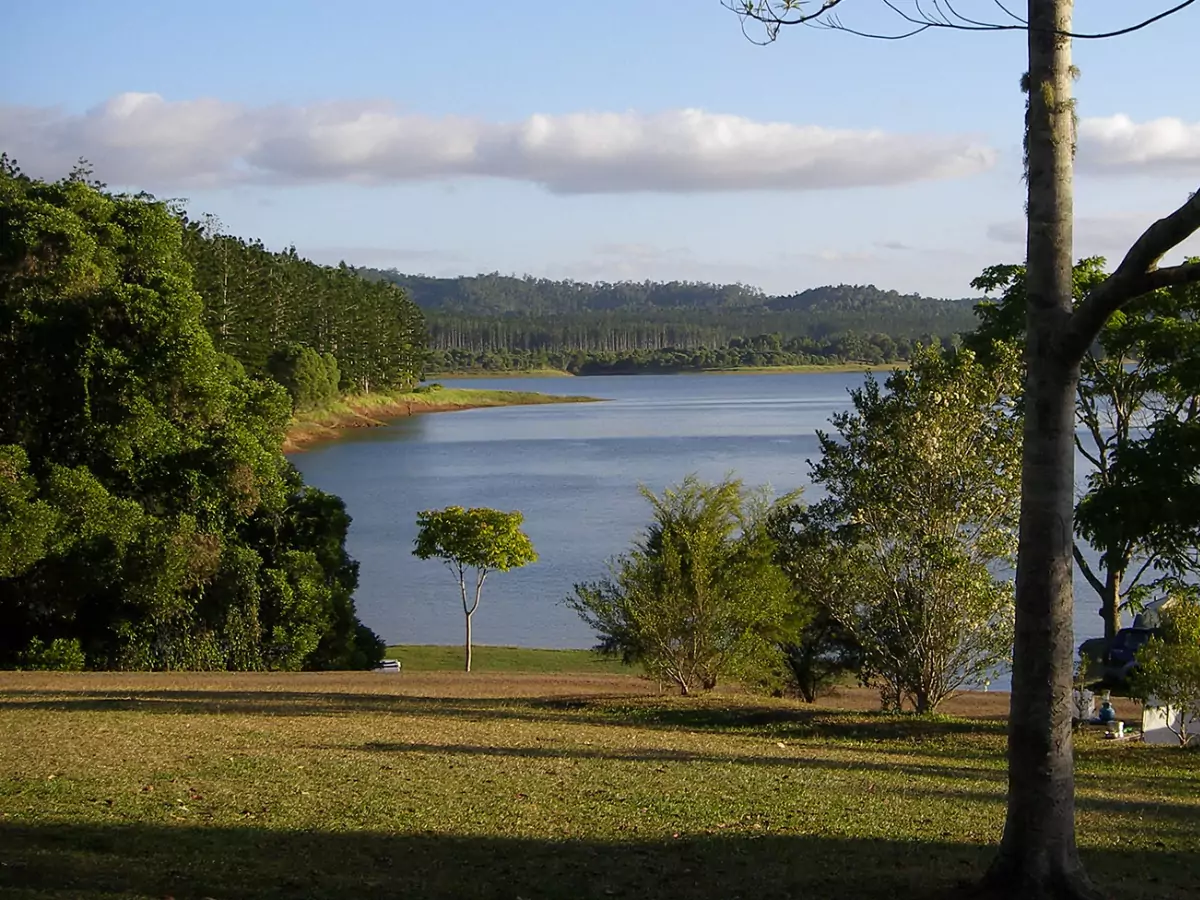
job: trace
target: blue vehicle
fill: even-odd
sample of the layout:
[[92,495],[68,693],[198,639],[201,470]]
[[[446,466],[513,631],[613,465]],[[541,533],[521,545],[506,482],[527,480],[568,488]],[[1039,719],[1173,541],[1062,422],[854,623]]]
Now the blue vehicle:
[[1092,682],[1089,686],[1094,690],[1105,689],[1120,693],[1128,689],[1130,678],[1136,667],[1136,652],[1158,633],[1159,619],[1158,612],[1170,602],[1170,598],[1164,598],[1147,605],[1145,609],[1135,617],[1132,627],[1121,628],[1110,642],[1100,638],[1089,640],[1080,645],[1079,652],[1086,665],[1085,677]]

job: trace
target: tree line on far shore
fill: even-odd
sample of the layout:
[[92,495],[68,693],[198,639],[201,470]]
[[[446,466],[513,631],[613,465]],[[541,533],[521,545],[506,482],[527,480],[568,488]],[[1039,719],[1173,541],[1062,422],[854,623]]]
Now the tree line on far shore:
[[575,375],[652,374],[768,367],[829,366],[852,364],[875,365],[908,362],[916,347],[933,345],[956,346],[960,340],[958,335],[943,337],[928,334],[911,339],[879,333],[867,335],[844,333],[824,338],[798,337],[785,340],[777,333],[732,338],[725,344],[685,349],[674,347],[620,351],[590,350],[430,350],[426,367],[432,373],[464,372],[495,373],[548,369],[558,369]]
[[430,338],[430,371],[506,371],[554,367],[580,374],[855,362],[882,363],[905,360],[914,345],[947,342],[973,327],[972,299],[942,300],[859,285],[822,286],[786,296],[771,296],[748,285],[719,285],[696,282],[649,282],[588,283],[492,274],[446,278],[406,275],[393,270],[359,269],[364,276],[402,286],[426,315]]

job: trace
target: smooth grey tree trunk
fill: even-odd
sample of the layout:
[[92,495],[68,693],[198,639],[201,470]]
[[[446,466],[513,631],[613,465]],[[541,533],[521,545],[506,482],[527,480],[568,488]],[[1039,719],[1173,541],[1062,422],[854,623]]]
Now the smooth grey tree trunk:
[[472,616],[470,612],[465,612],[465,672],[471,672],[472,658]]
[[1027,373],[1020,528],[1016,582],[1016,624],[1008,747],[1009,761],[1008,811],[1000,851],[988,874],[987,887],[995,894],[1016,899],[1097,897],[1083,869],[1076,847],[1071,702],[1074,649],[1072,572],[1075,401],[1082,357],[1063,346],[1072,309],[1072,249],[1074,120],[1071,93],[1070,39],[1057,33],[1071,30],[1072,0],[1029,0],[1029,62],[1027,298]]

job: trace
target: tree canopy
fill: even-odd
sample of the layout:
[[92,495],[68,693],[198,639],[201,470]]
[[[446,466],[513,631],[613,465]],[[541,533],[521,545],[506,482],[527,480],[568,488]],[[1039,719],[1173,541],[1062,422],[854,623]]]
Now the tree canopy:
[[[1075,446],[1092,469],[1087,478],[1088,489],[1075,505],[1075,561],[1097,595],[1106,638],[1111,639],[1122,625],[1122,613],[1140,602],[1165,577],[1176,580],[1198,570],[1197,545],[1200,541],[1200,510],[1193,485],[1200,470],[1200,455],[1189,450],[1200,442],[1200,323],[1200,286],[1183,284],[1146,293],[1109,318],[1083,357],[1077,390]],[[986,359],[995,341],[1024,347],[1025,267],[1017,265],[998,265],[987,268],[972,285],[996,297],[977,304],[980,326],[963,341]],[[1107,278],[1103,257],[1081,259],[1074,267],[1075,303]],[[1099,569],[1094,568],[1080,548],[1085,542],[1099,553]]]
[[358,572],[343,548],[348,519],[340,500],[307,487],[279,450],[291,407],[285,391],[272,381],[254,379],[212,345],[183,247],[185,231],[172,209],[147,197],[113,196],[88,181],[85,170],[52,184],[28,178],[6,159],[0,167],[0,392],[6,399],[0,410],[0,664],[16,664],[30,648],[61,641],[78,646],[89,666],[131,668],[299,668],[368,665],[380,642],[357,621],[351,596]]
[[1007,396],[1016,378],[1016,355],[1008,351],[1005,364],[985,370],[968,350],[949,355],[924,350],[907,371],[896,371],[886,380],[887,394],[873,377],[852,393],[853,409],[833,416],[837,435],[818,433],[823,456],[812,464],[812,481],[826,496],[798,521],[810,551],[794,558],[792,572],[802,591],[817,599],[855,639],[863,654],[864,676],[882,681],[885,706],[897,709],[907,700],[919,712],[927,712],[964,685],[981,684],[1009,662],[1013,617],[1011,581],[996,576],[996,564],[1011,566],[1015,552],[1020,473],[1020,423]]
[[[421,511],[417,518],[418,534],[414,542],[413,554],[421,559],[439,559],[445,562],[457,578],[465,621],[465,671],[471,671],[472,653],[472,615],[478,610],[483,584],[492,571],[508,571],[536,561],[538,557],[530,538],[522,531],[523,515],[520,511],[507,512],[488,508],[451,506],[443,509]],[[468,600],[467,569],[475,569],[475,582],[473,598]]]

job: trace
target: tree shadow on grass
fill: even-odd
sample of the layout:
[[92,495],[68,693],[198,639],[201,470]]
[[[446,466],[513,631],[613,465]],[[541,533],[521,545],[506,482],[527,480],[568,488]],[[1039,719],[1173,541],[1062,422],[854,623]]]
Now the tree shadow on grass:
[[[424,900],[552,900],[608,900],[625,897],[640,900],[773,900],[777,898],[917,898],[948,895],[979,877],[994,851],[990,847],[940,842],[909,843],[832,837],[729,834],[668,836],[624,841],[561,840],[344,832],[280,832],[243,828],[100,825],[36,825],[0,822],[0,893],[15,900],[127,898],[235,898],[341,900],[348,898],[420,898]],[[1193,884],[1174,876],[1182,870],[1182,855],[1108,852],[1090,859],[1109,888],[1129,898],[1181,898],[1191,896]]]
[[[746,754],[723,754],[672,748],[647,748],[627,749],[569,746],[527,746],[441,744],[408,742],[368,742],[358,749],[375,753],[506,757],[538,759],[597,759],[609,761],[627,762],[728,764],[777,767],[786,769],[807,768],[856,771],[874,771],[909,774],[918,777],[949,778],[957,779],[967,777],[981,781],[1002,782],[1006,776],[1002,770],[950,765],[907,762],[875,762],[858,758],[848,759],[792,755],[785,753],[774,755]],[[334,749],[329,747],[315,747],[321,750]]]
[[[865,711],[843,711],[821,707],[792,707],[775,705],[731,704],[709,701],[687,704],[650,703],[643,701],[620,709],[627,722],[641,727],[696,731],[742,731],[794,738],[827,736],[850,740],[876,740],[885,741],[930,739],[969,733],[1004,733],[1006,725],[1005,717],[965,718]],[[547,706],[562,706],[565,701],[549,699]],[[613,701],[596,705],[613,707]]]
[[86,691],[4,690],[0,692],[0,709],[30,709],[65,712],[103,712],[124,711],[165,714],[296,716],[332,716],[371,713],[404,716],[430,715],[474,719],[502,719],[623,726],[647,729],[754,734],[782,739],[822,738],[855,741],[921,741],[974,733],[1003,734],[1005,719],[997,717],[967,719],[860,711],[846,712],[821,707],[805,708],[721,700],[687,701],[639,698],[585,697],[569,698],[471,698],[392,694],[277,691],[168,690]]
[[[1179,802],[1164,799],[1142,800],[1125,797],[1084,795],[1077,793],[1075,799],[1076,809],[1083,812],[1094,811],[1103,814],[1106,819],[1115,823],[1121,817],[1137,820],[1139,829],[1153,833],[1157,839],[1177,839],[1188,845],[1195,845],[1200,838],[1200,810],[1195,803]],[[967,787],[939,788],[913,784],[905,790],[909,796],[937,797],[981,809],[990,803],[1003,808],[1007,798],[1002,791],[991,793]],[[1200,854],[1193,853],[1188,856],[1188,867],[1193,885],[1200,880]]]

